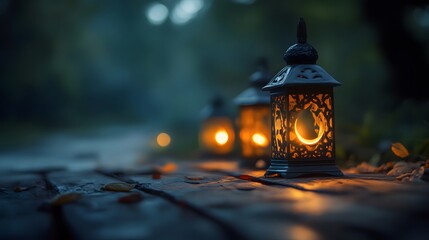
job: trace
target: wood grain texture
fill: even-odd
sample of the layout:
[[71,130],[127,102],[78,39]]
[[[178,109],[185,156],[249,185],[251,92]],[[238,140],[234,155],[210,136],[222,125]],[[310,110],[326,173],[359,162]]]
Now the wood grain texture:
[[[175,171],[153,177],[156,168],[143,166],[141,171],[134,169],[128,171],[116,169],[105,170],[65,171],[57,171],[26,174],[22,173],[0,176],[1,226],[0,239],[22,238],[43,239],[55,238],[70,239],[286,239],[420,239],[428,234],[429,198],[429,184],[425,182],[411,183],[402,183],[391,177],[377,174],[366,175],[350,174],[340,178],[299,178],[295,179],[263,178],[263,171],[241,170],[229,163],[224,166],[215,162],[200,164],[180,162]],[[74,201],[54,208],[48,202],[58,194],[77,193],[82,197]],[[129,183],[135,186],[130,192],[104,191],[103,186],[110,183]],[[130,194],[137,194],[140,199],[132,203],[120,203],[119,199]]]

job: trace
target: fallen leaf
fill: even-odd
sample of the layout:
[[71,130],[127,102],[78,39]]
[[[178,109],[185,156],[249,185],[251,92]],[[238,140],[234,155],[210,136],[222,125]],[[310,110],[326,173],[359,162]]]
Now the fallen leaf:
[[198,180],[202,180],[205,178],[202,176],[186,176],[185,178],[189,180],[198,181]]
[[420,167],[420,165],[419,163],[415,163],[409,162],[400,161],[395,164],[394,165],[392,169],[386,174],[389,176],[400,176],[400,175],[405,173],[409,173],[416,169]]
[[239,178],[243,180],[250,180],[253,178],[251,176],[242,174],[238,176],[240,177]]
[[118,202],[121,203],[126,204],[135,203],[139,202],[143,200],[143,197],[140,192],[136,192],[131,194],[118,198]]
[[404,182],[417,182],[421,181],[421,178],[424,173],[424,167],[419,167],[421,168],[415,169],[412,172],[408,173],[401,174],[400,176],[396,177],[396,179],[401,181]]
[[391,149],[394,154],[400,158],[405,158],[409,156],[409,152],[402,144],[398,142],[399,143],[394,143],[391,145]]
[[361,173],[372,173],[376,172],[377,169],[378,168],[366,162],[363,162],[361,163],[357,166],[355,167],[358,172]]
[[128,192],[135,187],[135,184],[121,183],[111,183],[104,185],[102,188],[103,190],[119,192]]
[[157,172],[156,172],[152,174],[152,179],[159,180],[161,177],[161,173]]
[[379,166],[375,171],[378,173],[386,173],[390,171],[392,168],[393,170],[394,162],[390,161],[390,162],[385,163]]
[[57,196],[51,201],[51,205],[56,206],[60,206],[66,204],[68,204],[74,202],[79,199],[80,199],[81,195],[82,194],[76,193],[68,193],[66,194],[61,194]]
[[409,177],[413,175],[412,173],[406,173],[402,174],[396,177],[396,179],[401,181],[404,180],[404,179]]

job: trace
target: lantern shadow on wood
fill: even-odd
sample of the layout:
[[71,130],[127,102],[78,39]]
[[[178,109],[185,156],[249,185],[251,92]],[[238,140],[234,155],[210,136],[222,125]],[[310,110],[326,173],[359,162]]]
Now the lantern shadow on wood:
[[307,175],[321,175],[342,176],[342,173],[335,164],[335,146],[333,88],[341,84],[327,73],[323,68],[316,64],[318,56],[317,51],[306,42],[306,27],[304,21],[301,17],[298,27],[298,43],[292,46],[285,52],[284,59],[287,65],[262,89],[271,92],[271,117],[272,121],[271,132],[272,141],[270,166],[266,172],[266,176],[280,176],[289,178]]
[[233,149],[234,145],[235,136],[233,124],[231,118],[227,113],[224,107],[224,101],[220,96],[216,96],[209,105],[204,108],[202,112],[202,119],[200,131],[199,136],[200,147],[202,152],[202,157],[226,157],[230,155]]
[[250,76],[250,87],[245,90],[234,99],[235,104],[239,107],[239,117],[237,121],[239,132],[241,151],[240,165],[243,167],[261,169],[265,169],[269,162],[270,150],[270,95],[266,92],[264,92],[260,89],[269,82],[271,76],[268,72],[267,61],[261,57],[258,64],[258,70]]

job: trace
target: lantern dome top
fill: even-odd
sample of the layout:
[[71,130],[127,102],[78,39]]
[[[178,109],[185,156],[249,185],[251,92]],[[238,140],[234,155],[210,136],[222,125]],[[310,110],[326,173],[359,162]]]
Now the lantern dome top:
[[269,72],[268,69],[268,64],[266,58],[260,58],[257,62],[257,67],[256,71],[252,74],[250,75],[249,79],[251,86],[258,87],[256,88],[261,88],[267,84],[270,80],[272,76]]
[[213,97],[209,104],[202,109],[201,113],[201,117],[202,119],[206,119],[218,117],[226,117],[230,114],[226,111],[225,103],[222,97],[218,94]]
[[263,86],[265,86],[270,80],[272,76],[268,70],[268,66],[267,62],[265,58],[258,59],[258,64],[257,71],[250,75],[249,79],[250,87],[245,90],[241,93],[234,99],[234,103],[239,106],[253,105],[266,104],[270,104],[270,95],[267,93],[261,90]]
[[288,48],[283,57],[287,64],[287,65],[302,64],[316,64],[318,57],[318,53],[314,47],[307,43],[307,38],[306,25],[304,19],[300,18],[297,29],[297,43]]
[[289,48],[284,55],[284,59],[288,65],[275,75],[267,85],[262,88],[265,91],[270,91],[282,88],[304,86],[330,86],[332,87],[342,85],[337,81],[320,66],[316,64],[318,56],[316,49],[306,42],[307,41],[306,26],[303,18],[301,18],[298,25],[297,38],[297,43],[290,47]]

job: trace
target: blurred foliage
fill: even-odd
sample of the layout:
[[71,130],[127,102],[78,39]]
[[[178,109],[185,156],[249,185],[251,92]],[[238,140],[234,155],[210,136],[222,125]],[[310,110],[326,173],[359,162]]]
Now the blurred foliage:
[[[268,58],[273,74],[285,65],[282,59],[283,52],[295,42],[296,23],[301,15],[307,23],[309,41],[319,52],[318,63],[343,84],[335,93],[337,131],[346,138],[354,138],[353,142],[367,147],[376,146],[383,141],[400,141],[426,154],[429,135],[429,106],[427,102],[413,102],[397,98],[390,87],[390,70],[379,47],[376,30],[365,17],[361,0],[343,1],[336,0],[318,1],[262,1],[202,0],[203,7],[192,19],[183,24],[175,24],[169,19],[159,25],[151,24],[147,17],[148,8],[155,2],[164,4],[171,13],[180,1],[164,0],[155,1],[47,0],[36,1],[14,0],[1,0],[0,9],[0,124],[12,134],[22,134],[24,129],[43,129],[77,126],[91,126],[109,123],[137,123],[154,122],[161,128],[176,132],[180,145],[172,146],[171,151],[196,149],[199,111],[216,93],[221,92],[228,102],[231,112],[236,110],[231,100],[248,85],[248,78],[254,70],[254,61],[261,56]],[[429,15],[428,8],[407,9],[406,25],[419,41],[424,43],[428,53],[428,26],[423,23]],[[338,155],[348,159],[350,147],[338,140]]]

